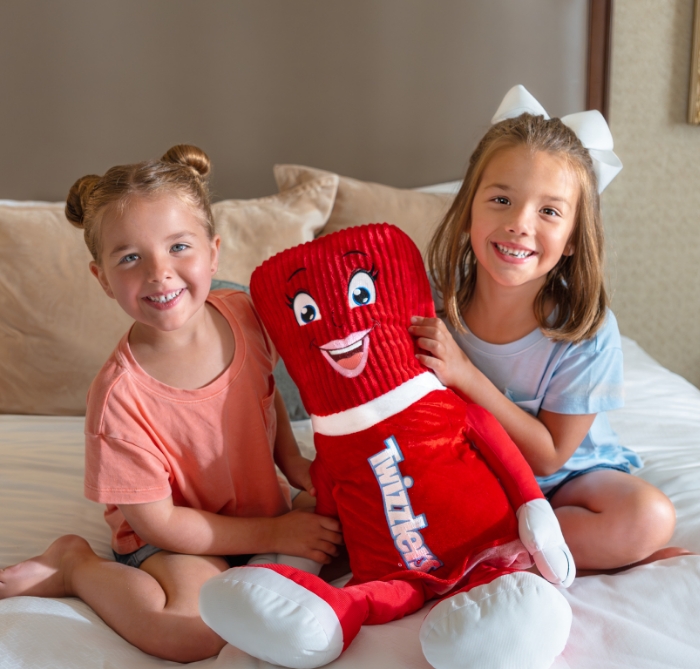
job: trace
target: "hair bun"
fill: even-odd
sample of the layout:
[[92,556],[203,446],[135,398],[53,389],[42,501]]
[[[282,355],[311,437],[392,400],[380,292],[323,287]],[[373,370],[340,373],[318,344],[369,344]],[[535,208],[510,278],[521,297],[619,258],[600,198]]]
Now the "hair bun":
[[95,175],[86,175],[77,180],[71,188],[67,197],[65,212],[68,221],[78,228],[84,228],[84,213],[86,205],[94,189],[102,177]]
[[164,162],[180,164],[189,167],[194,170],[202,177],[206,177],[210,174],[211,162],[206,153],[196,146],[184,144],[180,144],[172,147],[165,153],[161,159]]

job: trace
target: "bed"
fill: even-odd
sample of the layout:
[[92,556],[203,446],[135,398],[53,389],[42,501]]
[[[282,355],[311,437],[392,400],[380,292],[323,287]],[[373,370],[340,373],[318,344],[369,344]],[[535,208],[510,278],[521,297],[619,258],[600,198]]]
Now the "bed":
[[[59,204],[0,201],[0,535],[0,567],[40,554],[55,537],[71,532],[84,536],[100,556],[111,557],[108,528],[102,517],[102,507],[83,499],[83,399],[88,382],[127,326],[113,304],[102,296],[86,269],[87,259],[81,236],[66,223]],[[563,654],[555,662],[554,669],[697,669],[700,665],[700,556],[690,555],[635,568],[618,574],[578,578],[564,594],[572,605],[574,618],[570,639]],[[222,261],[217,280],[245,285],[254,265],[284,247],[352,224],[375,220],[395,221],[424,249],[431,230],[449,202],[456,183],[420,190],[404,190],[356,180],[306,166],[280,165],[273,170],[280,192],[257,200],[230,200],[217,203],[214,211],[222,241]],[[678,520],[672,543],[700,553],[700,390],[658,364],[631,339],[624,338],[626,406],[609,416],[623,443],[637,451],[646,463],[639,475],[663,490],[676,505]],[[84,603],[74,598],[52,599],[21,597],[0,601],[0,669],[73,668],[156,669],[175,665],[143,653],[118,636]],[[426,609],[382,627],[364,627],[346,654],[330,666],[336,669],[429,669],[419,649],[418,630]],[[249,669],[269,666],[228,645],[217,657],[190,665],[201,669]],[[298,441],[307,454],[313,455],[313,431],[292,389],[286,396]]]
[[[700,556],[687,556],[637,568],[612,576],[593,576],[577,579],[565,595],[572,605],[574,620],[568,645],[553,667],[560,669],[696,669],[700,664],[700,606],[696,600],[700,585]],[[0,415],[0,564],[10,564],[42,551],[56,535],[72,532],[84,535],[99,554],[109,557],[109,537],[100,506],[86,501],[82,495],[83,447],[83,419],[79,417],[52,417]],[[634,447],[646,461],[640,475],[665,491],[677,506],[678,522],[673,543],[700,551],[700,391],[662,367],[629,339],[624,339],[627,405],[610,416],[624,444]],[[5,669],[93,669],[98,666],[119,669],[155,669],[174,665],[142,653],[109,629],[87,605],[75,598],[49,599],[22,597],[0,602],[0,668]],[[339,669],[428,669],[419,649],[417,633],[424,611],[382,627],[365,627],[347,653],[331,665]],[[192,667],[239,669],[268,666],[227,645],[217,658],[194,663]],[[307,450],[313,449],[309,420],[294,421],[296,437]]]

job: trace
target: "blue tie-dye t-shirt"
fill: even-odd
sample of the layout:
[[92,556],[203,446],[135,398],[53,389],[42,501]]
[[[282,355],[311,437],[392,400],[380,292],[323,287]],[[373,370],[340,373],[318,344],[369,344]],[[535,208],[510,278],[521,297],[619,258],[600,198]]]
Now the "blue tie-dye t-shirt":
[[609,309],[603,325],[594,337],[577,344],[551,341],[539,328],[517,341],[501,345],[490,344],[479,339],[468,330],[464,333],[457,333],[445,319],[445,323],[458,344],[476,367],[490,379],[499,390],[521,408],[535,417],[541,409],[560,414],[597,414],[584,440],[564,466],[553,475],[537,478],[542,490],[546,493],[574,471],[580,471],[601,464],[641,467],[643,463],[637,454],[621,445],[604,412],[623,406],[623,360],[619,330],[615,317]]

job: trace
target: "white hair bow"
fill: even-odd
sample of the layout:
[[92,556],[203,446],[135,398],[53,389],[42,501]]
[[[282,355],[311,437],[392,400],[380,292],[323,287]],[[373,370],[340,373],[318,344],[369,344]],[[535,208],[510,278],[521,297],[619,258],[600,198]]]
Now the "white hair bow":
[[[596,110],[592,110],[571,114],[561,118],[563,123],[573,130],[583,145],[590,153],[598,182],[598,192],[601,193],[622,169],[622,163],[613,151],[613,139],[607,123],[600,112]],[[522,85],[517,85],[509,90],[490,122],[494,124],[509,118],[514,118],[524,113],[550,118],[542,106]]]

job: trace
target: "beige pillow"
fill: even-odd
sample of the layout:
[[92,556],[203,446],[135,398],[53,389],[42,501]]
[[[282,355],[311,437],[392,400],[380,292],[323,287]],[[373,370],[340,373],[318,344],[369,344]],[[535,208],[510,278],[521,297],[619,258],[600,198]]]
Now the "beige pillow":
[[[88,268],[91,258],[83,240],[82,232],[68,223],[64,214],[64,203],[0,203],[0,413],[64,415],[84,415],[87,389],[92,380],[132,322],[113,300],[106,296]],[[218,230],[222,237],[220,269],[216,278],[246,284],[254,267],[275,252],[311,239],[326,222],[331,210],[338,183],[338,176],[327,175],[281,194],[255,200],[219,202],[212,206]]]
[[[413,190],[401,189],[341,176],[333,210],[327,224],[319,234],[324,235],[348,227],[375,222],[391,222],[410,236],[424,255],[435,228],[447,211],[454,197],[450,195],[418,192]],[[274,165],[274,175],[279,189],[283,192],[300,184],[332,173],[314,168],[296,165]]]
[[132,321],[121,310],[115,301],[108,298],[87,268],[91,258],[83,239],[83,233],[68,223],[63,212],[65,203],[19,203],[11,205],[0,205],[0,413],[78,415],[85,414],[85,398],[89,384]]
[[340,177],[329,172],[308,180],[278,194],[253,200],[227,200],[215,203],[212,207],[217,229],[222,238],[218,269],[215,279],[248,285],[253,270],[262,262],[276,253],[306,241],[310,241],[326,224],[332,210]]

